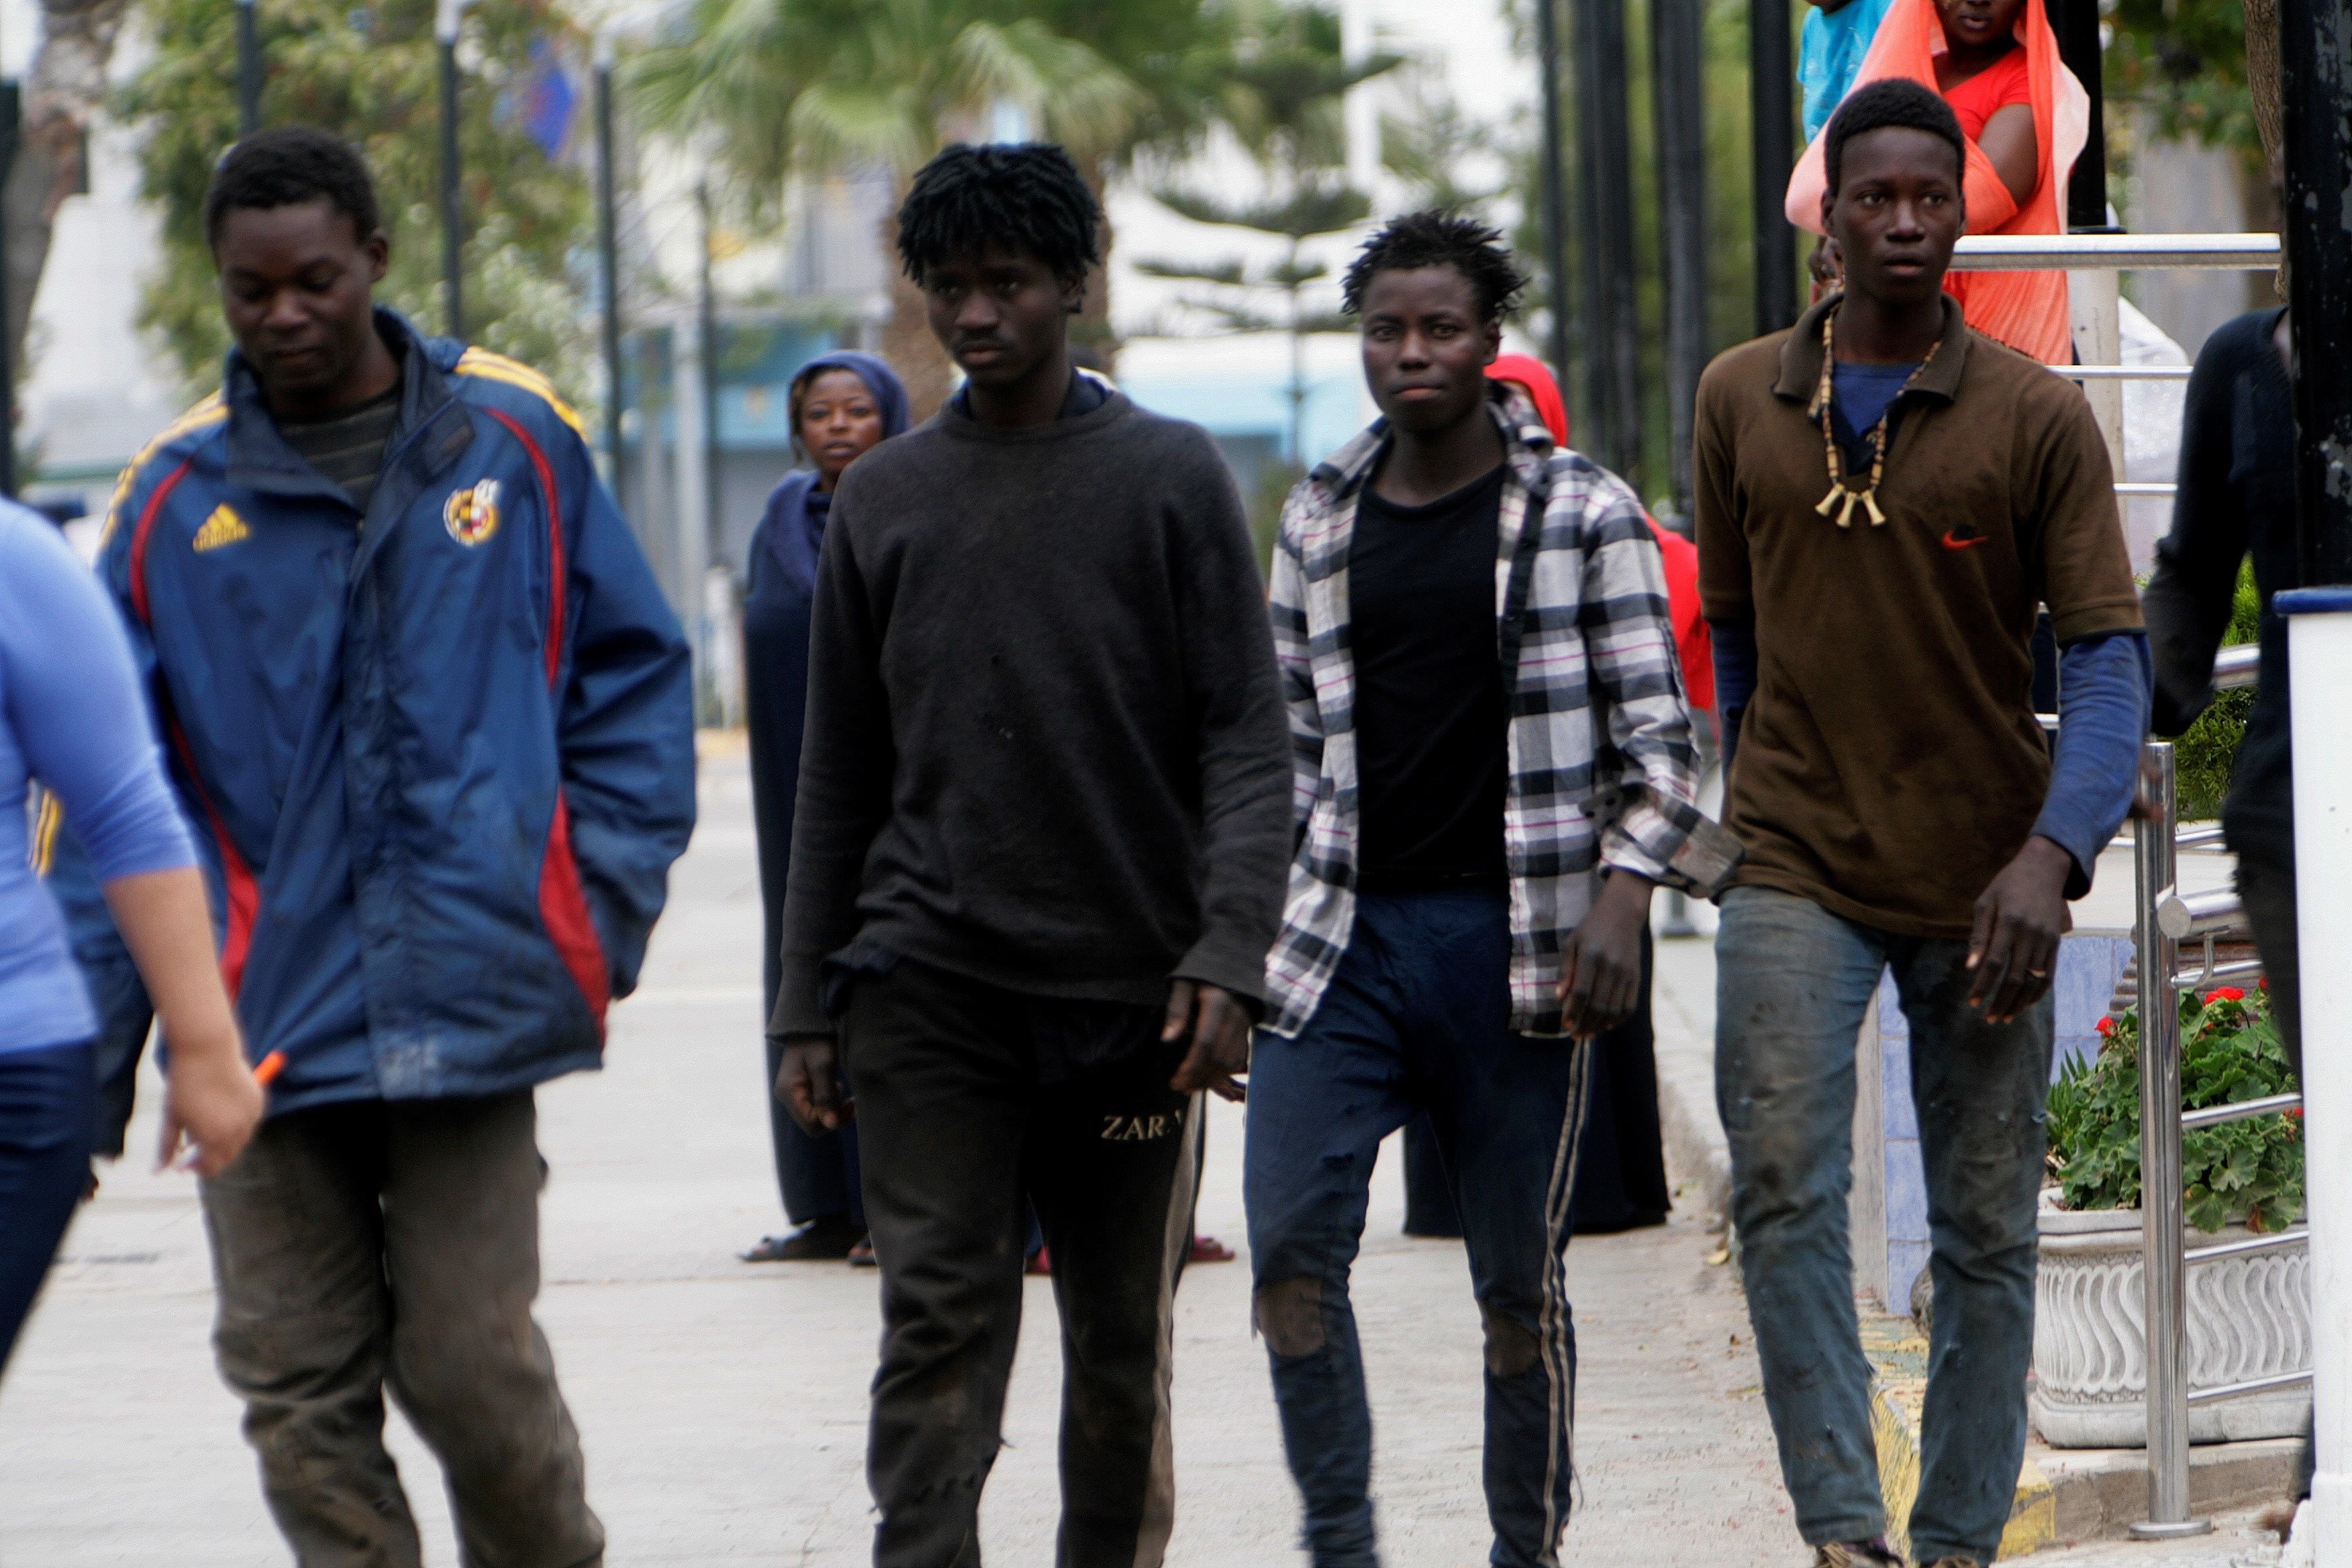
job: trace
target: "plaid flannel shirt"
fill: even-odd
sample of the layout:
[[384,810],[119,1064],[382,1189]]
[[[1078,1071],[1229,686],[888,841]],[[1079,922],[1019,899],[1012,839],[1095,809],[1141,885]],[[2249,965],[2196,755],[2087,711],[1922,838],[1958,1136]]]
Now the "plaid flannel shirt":
[[[1498,647],[1508,702],[1507,796],[1503,826],[1509,879],[1511,1028],[1539,1037],[1565,1032],[1557,989],[1563,944],[1588,911],[1601,863],[1708,897],[1727,880],[1739,856],[1736,842],[1696,806],[1697,760],[1670,619],[1660,553],[1637,499],[1621,480],[1572,449],[1557,448],[1526,400],[1500,390],[1490,406],[1506,439],[1509,469],[1502,497],[1496,573]],[[1298,833],[1281,934],[1268,957],[1269,1028],[1293,1036],[1310,1019],[1350,939],[1355,910],[1360,826],[1348,566],[1359,493],[1389,442],[1385,422],[1376,422],[1296,486],[1285,506],[1272,572],[1270,611],[1293,741],[1294,813]]]

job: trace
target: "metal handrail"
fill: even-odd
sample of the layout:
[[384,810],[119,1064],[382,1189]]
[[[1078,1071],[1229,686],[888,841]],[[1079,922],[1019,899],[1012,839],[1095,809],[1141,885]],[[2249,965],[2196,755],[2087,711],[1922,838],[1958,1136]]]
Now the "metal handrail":
[[2249,688],[2258,684],[2260,662],[2260,647],[2258,644],[2244,644],[2222,647],[2216,656],[2211,684],[2218,690]]
[[2274,234],[2120,234],[2047,236],[1964,236],[1957,243],[1951,266],[1954,270],[2056,270],[2252,269],[2276,267],[2280,258],[2280,238]]
[[2263,972],[2259,958],[2217,964],[2209,962],[2199,969],[2177,972],[2173,979],[2175,990],[2192,990],[2231,981],[2259,979]]
[[2309,1237],[2308,1226],[2295,1226],[2275,1234],[2210,1245],[2184,1250],[2184,1262],[2192,1264],[2291,1249],[2307,1243]]
[[[2179,848],[2220,838],[2218,828],[2179,829],[2175,748],[2152,742],[2143,749],[2151,813],[2136,825],[2137,931],[2141,1084],[2141,1150],[2149,1512],[2147,1521],[2131,1528],[2135,1535],[2168,1538],[2210,1528],[2191,1514],[2189,1487],[2189,1413],[2191,1406],[2308,1384],[2310,1372],[2278,1374],[2193,1391],[2189,1388],[2185,1318],[2187,1270],[2191,1265],[2307,1246],[2308,1227],[2194,1248],[2187,1247],[2182,1145],[2185,1131],[2299,1109],[2302,1097],[2293,1094],[2182,1110],[2179,991],[2261,973],[2259,960],[2215,963],[2214,937],[2243,924],[2242,902],[2231,889],[2182,894],[2176,882]],[[2216,661],[2213,685],[2225,689],[2255,684],[2258,647],[2225,648]],[[2203,939],[2204,963],[2184,970],[2180,963],[2182,941]]]
[[2178,942],[2238,928],[2242,922],[2242,907],[2237,893],[2229,888],[2186,895],[2169,888],[2158,895],[2158,923],[2166,934]]
[[2277,1391],[2311,1384],[2315,1373],[2307,1370],[2270,1375],[2191,1392],[2186,1395],[2187,1404],[2199,1405],[2256,1394]]
[[[2183,1111],[2181,1118],[2184,1131],[2266,1115],[2301,1110],[2303,1097],[2298,1093],[2286,1093]],[[2280,1234],[2303,1234],[2297,1231]]]

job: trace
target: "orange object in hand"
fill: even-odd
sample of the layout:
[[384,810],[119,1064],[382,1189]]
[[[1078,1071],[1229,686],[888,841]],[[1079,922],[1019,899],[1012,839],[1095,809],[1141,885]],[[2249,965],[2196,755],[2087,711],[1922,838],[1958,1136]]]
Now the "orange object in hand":
[[270,1084],[281,1074],[286,1063],[284,1050],[273,1050],[253,1067],[252,1077],[257,1084],[265,1088]]

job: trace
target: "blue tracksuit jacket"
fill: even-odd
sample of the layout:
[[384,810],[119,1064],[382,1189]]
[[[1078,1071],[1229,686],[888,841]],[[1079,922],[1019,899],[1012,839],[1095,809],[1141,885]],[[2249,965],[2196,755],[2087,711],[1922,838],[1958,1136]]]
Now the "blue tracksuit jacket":
[[[116,487],[98,568],[128,621],[188,817],[206,851],[226,976],[251,1054],[286,1053],[271,1113],[338,1100],[473,1096],[507,1091],[599,1064],[607,1000],[628,994],[695,815],[690,659],[681,633],[613,500],[597,479],[577,418],[538,374],[510,360],[421,334],[389,311],[379,325],[404,354],[402,416],[365,515],[283,440],[242,358],[230,354],[222,392],[187,413],[137,458]],[[102,903],[73,894],[70,874],[58,879],[102,1017],[117,1018],[129,966],[95,962],[111,944]]]

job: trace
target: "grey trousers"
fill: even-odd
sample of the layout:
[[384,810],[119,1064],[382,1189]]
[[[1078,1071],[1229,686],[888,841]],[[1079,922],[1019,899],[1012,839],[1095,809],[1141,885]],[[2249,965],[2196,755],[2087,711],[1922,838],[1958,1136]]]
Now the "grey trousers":
[[300,1568],[420,1568],[418,1531],[382,1436],[386,1386],[445,1467],[464,1568],[595,1568],[603,1562],[604,1529],[586,1503],[581,1443],[556,1384],[550,1347],[530,1314],[539,1286],[538,1200],[545,1169],[536,1148],[534,1100],[529,1090],[479,1100],[351,1103],[295,1111],[268,1120],[236,1166],[203,1187],[219,1303],[214,1341],[224,1381],[246,1404],[244,1432],[257,1454],[265,1498]]

